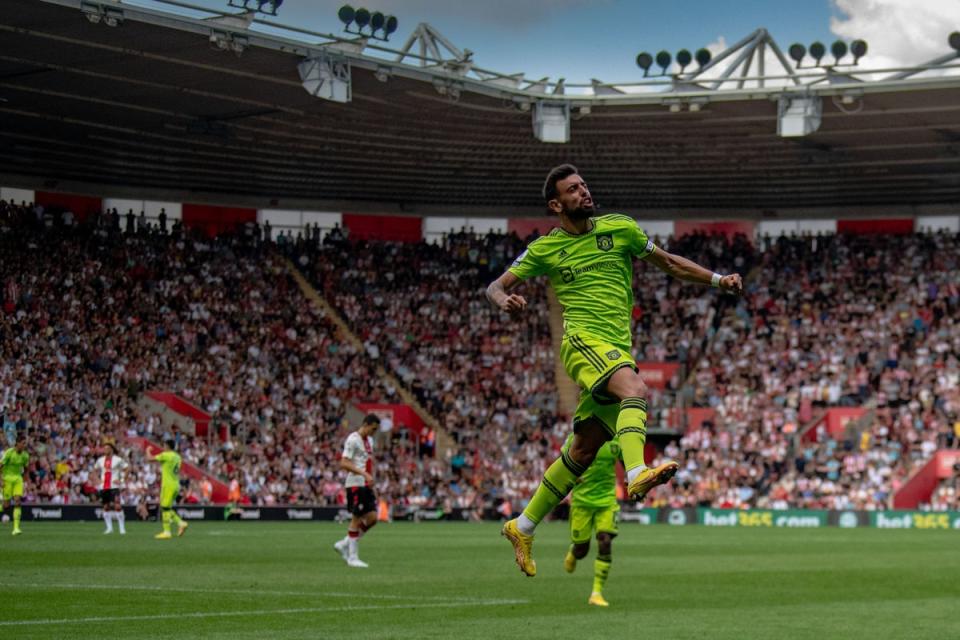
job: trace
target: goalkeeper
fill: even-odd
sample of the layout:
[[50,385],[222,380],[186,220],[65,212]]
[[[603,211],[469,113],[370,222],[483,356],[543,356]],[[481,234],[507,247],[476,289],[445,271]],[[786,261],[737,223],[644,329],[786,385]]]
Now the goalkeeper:
[[[603,444],[591,465],[574,486],[571,495],[570,520],[571,544],[564,560],[564,569],[571,574],[576,569],[577,561],[584,558],[589,551],[591,534],[596,531],[598,551],[594,566],[593,590],[587,604],[603,607],[609,606],[602,593],[611,565],[612,542],[618,531],[619,506],[616,496],[616,464],[618,460],[622,462],[620,448],[617,438]],[[564,453],[569,449],[573,437],[571,434],[563,448]]]

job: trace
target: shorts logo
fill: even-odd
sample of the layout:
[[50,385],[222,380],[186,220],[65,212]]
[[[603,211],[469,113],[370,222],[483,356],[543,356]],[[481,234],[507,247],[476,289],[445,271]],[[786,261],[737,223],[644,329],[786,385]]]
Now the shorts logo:
[[580,530],[576,529],[572,531],[572,536],[574,539],[578,539],[580,536]]
[[610,251],[613,247],[613,240],[611,234],[602,234],[596,236],[597,247],[602,251]]
[[607,351],[606,356],[609,360],[614,361],[620,358],[621,357],[621,353],[617,350],[612,350],[608,352]]
[[563,267],[558,270],[564,283],[570,283],[574,281],[575,277],[572,269],[568,267]]

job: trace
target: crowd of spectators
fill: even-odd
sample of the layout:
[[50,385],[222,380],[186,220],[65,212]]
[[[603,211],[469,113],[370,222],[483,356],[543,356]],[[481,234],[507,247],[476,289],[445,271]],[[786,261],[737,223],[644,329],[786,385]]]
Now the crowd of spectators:
[[[438,457],[402,424],[378,435],[377,491],[394,507],[515,511],[532,492],[570,430],[570,418],[559,408],[545,279],[523,283],[528,312],[512,320],[488,303],[482,291],[531,240],[510,234],[450,233],[438,243],[371,242],[349,238],[339,227],[322,240],[318,229],[274,243],[260,229],[208,238],[188,233],[181,225],[122,224],[112,211],[84,222],[35,207],[2,203],[0,207],[0,275],[3,309],[0,315],[0,403],[6,431],[28,431],[34,456],[29,471],[27,500],[76,503],[93,500],[92,469],[103,436],[141,436],[160,441],[171,429],[141,396],[146,389],[173,391],[211,414],[227,439],[178,436],[185,458],[214,478],[235,483],[253,504],[344,504],[336,458],[349,427],[345,417],[351,402],[399,402],[398,389],[376,372],[381,366],[410,391],[453,440],[448,453]],[[938,448],[956,443],[960,405],[960,242],[956,235],[779,237],[751,244],[744,236],[694,235],[656,240],[659,245],[718,271],[748,274],[746,295],[738,300],[673,280],[638,261],[633,326],[637,359],[681,364],[667,391],[652,394],[651,428],[683,425],[677,406],[710,408],[715,417],[667,443],[662,454],[682,463],[675,482],[656,493],[654,505],[732,507],[887,508],[893,491]],[[837,435],[819,431],[815,442],[797,439],[797,431],[828,407],[868,406],[864,428]],[[139,504],[156,494],[158,473],[137,448],[124,448],[133,468],[124,500]],[[282,256],[290,256],[349,325],[359,347],[298,290]],[[185,500],[208,501],[207,482],[184,486]],[[944,488],[933,500],[935,506],[955,501]]]
[[[660,492],[660,500],[673,505],[689,505],[880,509],[888,507],[892,496],[913,470],[954,437],[960,417],[960,240],[954,233],[923,234],[904,236],[838,235],[765,238],[760,241],[760,265],[747,283],[747,291],[740,303],[727,309],[714,340],[695,370],[694,405],[716,409],[714,422],[683,437],[679,446],[665,452],[679,457],[682,467],[673,488]],[[795,442],[796,431],[828,407],[870,407],[861,429],[831,434],[820,428],[815,442]]]

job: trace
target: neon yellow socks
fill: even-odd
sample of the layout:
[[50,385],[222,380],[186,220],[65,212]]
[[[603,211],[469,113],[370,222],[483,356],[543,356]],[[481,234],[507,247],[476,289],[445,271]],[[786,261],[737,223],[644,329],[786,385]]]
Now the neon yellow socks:
[[646,436],[647,408],[646,400],[642,398],[627,398],[620,402],[620,410],[617,420],[617,434],[621,449],[625,468],[628,472],[633,469],[638,468],[642,470],[645,466],[644,452]]
[[[585,472],[586,468],[572,460],[567,452],[563,452],[560,458],[554,461],[546,471],[538,488],[526,507],[523,513],[535,526],[563,500],[573,487],[577,478]],[[520,531],[531,536],[532,531],[524,531],[522,526]]]
[[593,592],[597,594],[602,593],[603,588],[608,577],[611,565],[611,555],[598,555],[594,563],[594,571]]

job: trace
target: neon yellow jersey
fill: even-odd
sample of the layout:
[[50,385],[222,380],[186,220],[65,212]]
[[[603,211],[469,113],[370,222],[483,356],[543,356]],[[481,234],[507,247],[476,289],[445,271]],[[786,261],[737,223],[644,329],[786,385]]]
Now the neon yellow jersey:
[[[579,507],[603,508],[617,505],[616,492],[616,463],[621,460],[621,453],[618,441],[614,439],[603,444],[597,453],[593,462],[574,487],[571,494],[571,505]],[[562,450],[567,451],[571,444],[574,435],[570,434]]]
[[162,463],[161,486],[164,489],[175,487],[179,488],[179,475],[181,464],[181,457],[178,453],[171,451],[164,451],[156,455],[154,459]]
[[589,233],[573,235],[558,227],[530,244],[508,270],[521,280],[546,274],[563,309],[564,328],[567,335],[582,332],[605,340],[629,353],[632,346],[630,324],[634,298],[632,288],[634,257],[644,258],[656,248],[634,218],[620,214],[608,214],[592,218],[593,227]]
[[17,479],[23,476],[25,466],[27,465],[30,457],[28,451],[18,452],[15,448],[11,447],[5,451],[0,462],[3,468],[2,474],[5,479]]

